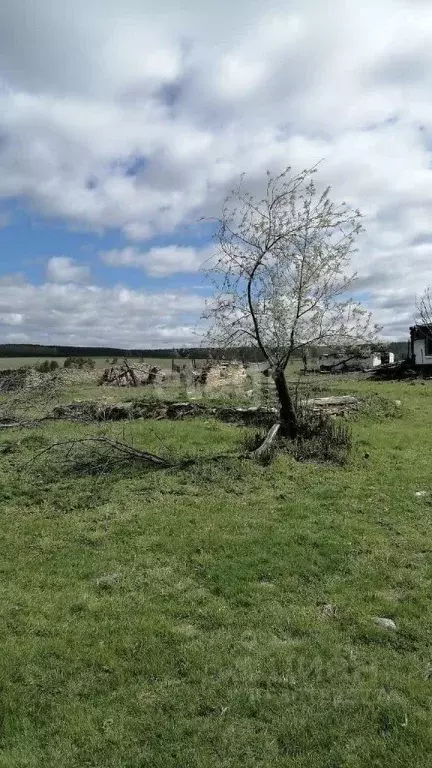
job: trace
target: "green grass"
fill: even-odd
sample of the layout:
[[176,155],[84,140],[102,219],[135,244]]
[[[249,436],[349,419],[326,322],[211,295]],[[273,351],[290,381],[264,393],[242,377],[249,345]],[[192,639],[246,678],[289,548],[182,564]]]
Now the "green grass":
[[[428,767],[431,763],[430,703],[432,679],[430,612],[432,533],[431,449],[432,391],[429,384],[354,382],[331,377],[331,390],[349,393],[356,391],[368,400],[368,407],[352,421],[356,448],[346,468],[298,463],[283,454],[268,468],[235,457],[205,462],[205,456],[239,452],[244,429],[209,420],[138,422],[131,426],[113,425],[109,433],[133,438],[136,445],[173,456],[199,455],[203,461],[184,471],[157,471],[129,468],[91,477],[64,473],[55,454],[44,455],[35,465],[27,462],[49,441],[88,434],[88,426],[50,423],[41,430],[1,433],[0,474],[0,768],[211,768],[266,767],[313,768]],[[385,631],[374,625],[376,615],[394,619],[397,631]],[[322,615],[325,603],[336,606],[336,616]]]
[[[25,366],[35,366],[47,360],[56,360],[62,368],[66,357],[60,357],[0,357],[0,370],[14,369]],[[149,358],[144,359],[144,364],[153,365],[157,365],[163,368],[171,369],[171,358]],[[112,357],[101,356],[93,358],[96,364],[96,368],[101,370],[109,366]],[[120,363],[122,358],[118,358]]]
[[[62,368],[66,357],[38,357],[0,357],[0,370],[11,370],[25,366],[35,366],[46,360],[56,360]],[[165,370],[171,370],[172,362],[172,357],[161,358],[147,357],[139,361],[140,364],[149,365],[156,365]],[[105,356],[95,356],[93,358],[96,364],[96,368],[102,370],[108,366],[113,358]],[[300,361],[294,361],[294,363],[290,362],[287,369],[290,374],[296,373],[300,367]],[[137,358],[128,358],[129,362],[137,362]],[[122,363],[122,358],[118,357],[118,362]]]

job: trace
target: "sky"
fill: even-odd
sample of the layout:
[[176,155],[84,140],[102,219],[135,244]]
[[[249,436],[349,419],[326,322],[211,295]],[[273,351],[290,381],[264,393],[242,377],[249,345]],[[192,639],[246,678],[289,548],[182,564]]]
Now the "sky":
[[211,252],[211,225],[204,219],[218,215],[223,199],[244,171],[252,189],[258,189],[267,169],[277,174],[289,165],[296,171],[319,162],[319,183],[332,186],[332,196],[362,209],[366,229],[352,263],[359,276],[355,290],[363,297],[386,338],[405,339],[414,317],[416,296],[432,281],[432,7],[430,0],[290,0],[219,2],[124,0],[21,0],[0,5],[0,341],[133,347],[196,346],[206,293],[199,267]]

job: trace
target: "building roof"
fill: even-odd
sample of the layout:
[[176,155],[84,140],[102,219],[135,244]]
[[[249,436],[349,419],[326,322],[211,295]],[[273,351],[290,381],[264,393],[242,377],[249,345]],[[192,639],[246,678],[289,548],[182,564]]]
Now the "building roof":
[[410,327],[410,336],[412,340],[419,340],[432,337],[432,326],[424,324],[424,325],[418,324]]

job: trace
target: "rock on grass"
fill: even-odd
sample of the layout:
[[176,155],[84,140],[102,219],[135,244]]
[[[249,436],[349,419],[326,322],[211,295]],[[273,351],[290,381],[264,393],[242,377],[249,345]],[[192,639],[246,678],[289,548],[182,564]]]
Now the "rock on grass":
[[384,629],[389,630],[396,630],[397,628],[395,623],[392,619],[384,617],[375,617],[374,619],[374,623],[378,626]]

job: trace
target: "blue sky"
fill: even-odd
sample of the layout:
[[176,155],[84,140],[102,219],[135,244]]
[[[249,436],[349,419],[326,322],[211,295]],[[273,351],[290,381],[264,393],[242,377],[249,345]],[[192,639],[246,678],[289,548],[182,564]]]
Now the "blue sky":
[[73,230],[60,221],[28,212],[24,203],[16,202],[2,208],[8,223],[0,229],[0,251],[4,256],[0,263],[0,278],[16,273],[23,275],[34,284],[43,284],[46,280],[48,266],[52,260],[60,256],[71,259],[77,267],[89,268],[91,278],[97,285],[112,286],[118,284],[134,289],[143,288],[153,291],[198,288],[205,291],[205,281],[202,274],[183,272],[156,276],[139,267],[124,266],[120,263],[107,266],[102,257],[106,252],[121,251],[130,247],[142,251],[173,246],[177,248],[187,247],[199,251],[212,243],[212,226],[197,222],[195,227],[178,228],[174,236],[159,235],[146,239],[144,248],[130,242],[119,229],[108,229],[98,232]]
[[413,319],[415,299],[432,280],[432,103],[432,5],[424,0],[334,0],[326,5],[316,0],[280,0],[209,4],[163,0],[157,6],[146,0],[77,0],[70,4],[25,0],[0,5],[0,334],[3,341],[110,344],[133,347],[195,344],[206,293],[198,267],[211,252],[211,226],[199,220],[217,215],[226,194],[245,171],[252,192],[260,193],[267,168],[278,173],[290,164],[296,171],[320,161],[320,184],[332,186],[332,195],[362,209],[366,228],[351,266],[359,273],[361,293],[387,338],[404,338]]

